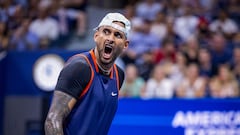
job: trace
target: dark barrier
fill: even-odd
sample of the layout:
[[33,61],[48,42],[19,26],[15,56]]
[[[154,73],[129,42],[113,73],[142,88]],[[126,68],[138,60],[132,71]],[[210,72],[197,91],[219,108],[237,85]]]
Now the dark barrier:
[[119,106],[117,113],[110,130],[109,135],[240,135],[240,99],[204,99],[186,100],[182,99],[162,100],[151,100],[129,99],[120,99]]
[[5,86],[4,84],[5,74],[4,70],[5,72],[5,67],[6,63],[4,62],[6,62],[5,58],[6,54],[7,53],[4,52],[0,53],[0,135],[2,135],[3,119],[3,112],[4,96],[4,86]]

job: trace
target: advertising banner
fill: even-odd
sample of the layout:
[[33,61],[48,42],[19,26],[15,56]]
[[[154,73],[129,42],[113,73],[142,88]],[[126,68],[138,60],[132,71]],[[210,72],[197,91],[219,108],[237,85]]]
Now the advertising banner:
[[120,99],[117,114],[113,122],[112,126],[110,130],[109,135],[171,135],[240,135],[240,99],[177,99],[165,100],[155,99],[151,100],[131,99]]

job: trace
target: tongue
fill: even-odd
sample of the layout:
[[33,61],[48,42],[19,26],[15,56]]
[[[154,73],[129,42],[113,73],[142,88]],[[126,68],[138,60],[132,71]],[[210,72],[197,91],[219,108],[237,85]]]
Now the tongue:
[[111,53],[104,53],[103,57],[106,59],[110,59],[111,57]]
[[106,59],[110,59],[111,57],[112,52],[112,48],[111,48],[107,46],[106,46],[104,50],[104,56],[102,56]]

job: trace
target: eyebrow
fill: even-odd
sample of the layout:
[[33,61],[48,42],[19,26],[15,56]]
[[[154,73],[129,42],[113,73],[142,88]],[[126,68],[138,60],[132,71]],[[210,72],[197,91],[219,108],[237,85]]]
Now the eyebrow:
[[112,27],[103,27],[102,31],[107,30],[108,30],[114,33],[118,33],[122,35],[122,36],[126,36],[125,35],[122,31],[116,30],[117,31],[109,29]]

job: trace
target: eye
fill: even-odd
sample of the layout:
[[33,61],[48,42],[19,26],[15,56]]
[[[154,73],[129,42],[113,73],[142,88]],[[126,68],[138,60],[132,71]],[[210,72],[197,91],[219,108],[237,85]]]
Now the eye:
[[115,35],[114,36],[121,39],[123,38],[123,34],[118,32],[117,32],[113,34]]
[[103,29],[103,32],[105,35],[109,35],[111,33],[109,29]]

